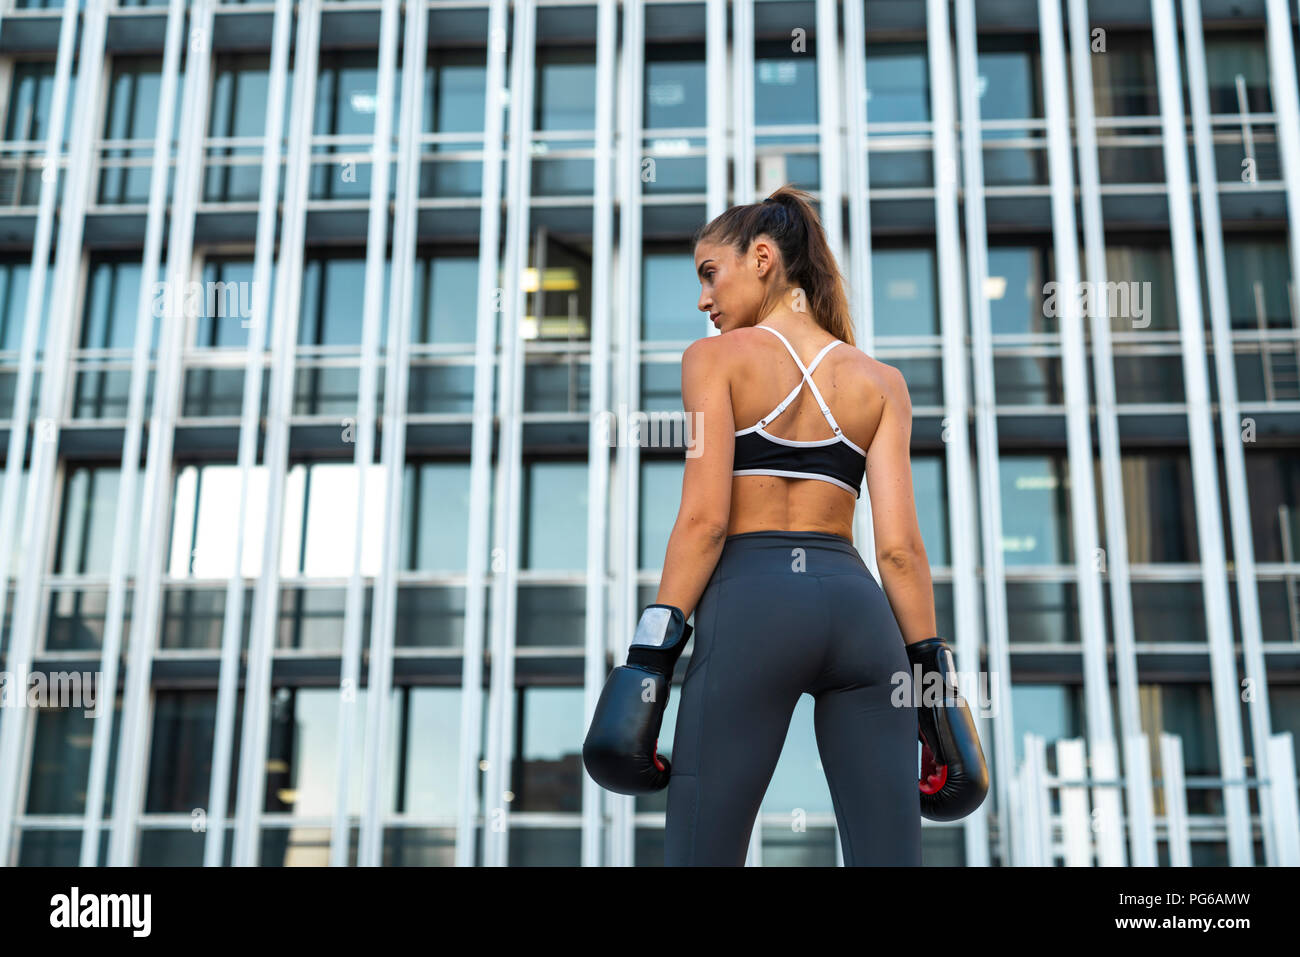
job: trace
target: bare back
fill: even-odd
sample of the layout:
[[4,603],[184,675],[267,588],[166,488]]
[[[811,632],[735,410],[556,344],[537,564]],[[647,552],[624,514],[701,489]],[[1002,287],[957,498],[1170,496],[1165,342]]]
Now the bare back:
[[[728,535],[771,529],[821,531],[852,539],[852,522],[856,500],[853,494],[829,482],[764,475],[733,475]],[[869,465],[872,458],[872,443],[879,429],[890,393],[896,390],[897,371],[843,342],[827,352],[811,377],[846,437],[867,452]],[[729,332],[729,344],[734,343],[730,366],[730,390],[736,429],[746,428],[770,413],[801,380],[801,372],[778,338],[761,329],[745,328]],[[810,388],[804,387],[787,408],[765,427],[770,435],[796,441],[824,440],[833,434]],[[818,328],[786,334],[805,366],[834,337]]]

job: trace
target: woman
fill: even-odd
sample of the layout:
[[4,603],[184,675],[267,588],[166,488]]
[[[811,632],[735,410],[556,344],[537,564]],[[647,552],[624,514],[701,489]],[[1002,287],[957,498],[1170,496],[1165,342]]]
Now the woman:
[[[732,207],[696,232],[694,263],[703,288],[698,306],[724,334],[697,340],[682,359],[683,404],[693,421],[698,454],[686,458],[679,513],[669,541],[658,596],[642,617],[625,669],[617,669],[604,687],[583,752],[589,772],[602,785],[627,794],[668,786],[665,864],[743,864],[753,826],[800,694],[812,694],[818,747],[833,801],[846,864],[920,865],[921,803],[917,771],[918,710],[895,693],[912,671],[907,646],[938,643],[931,576],[916,517],[909,459],[911,412],[908,390],[899,371],[857,350],[841,277],[808,194],[786,185],[758,204]],[[695,645],[681,690],[671,767],[655,750],[674,663],[690,634],[693,611]],[[865,472],[883,591],[853,546],[851,520]]]

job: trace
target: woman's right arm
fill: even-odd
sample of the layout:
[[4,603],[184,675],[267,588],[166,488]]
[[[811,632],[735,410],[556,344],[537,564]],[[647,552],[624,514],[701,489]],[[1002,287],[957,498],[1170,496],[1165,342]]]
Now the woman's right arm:
[[882,587],[890,603],[906,645],[936,636],[937,630],[931,574],[917,519],[910,462],[910,442],[912,427],[912,409],[905,379],[896,368],[885,366],[885,404],[881,419],[866,455],[866,478],[872,513],[875,547]]

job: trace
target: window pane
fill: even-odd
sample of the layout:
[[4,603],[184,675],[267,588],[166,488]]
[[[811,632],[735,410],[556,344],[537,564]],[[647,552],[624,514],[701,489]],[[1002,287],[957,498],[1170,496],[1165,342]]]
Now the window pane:
[[586,570],[586,535],[588,498],[586,461],[539,461],[526,464],[526,485],[524,526],[525,536],[524,561],[521,567],[538,570]]

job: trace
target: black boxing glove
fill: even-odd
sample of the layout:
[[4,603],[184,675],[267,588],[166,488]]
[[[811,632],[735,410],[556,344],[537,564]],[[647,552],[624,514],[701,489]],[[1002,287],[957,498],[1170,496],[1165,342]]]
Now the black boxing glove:
[[914,675],[919,664],[921,681],[914,689],[918,712],[918,727],[922,748],[922,765],[919,783],[922,816],[937,821],[956,821],[972,813],[981,805],[987,794],[989,781],[988,772],[972,716],[956,685],[956,670],[951,650],[943,638],[933,637],[905,646]]
[[597,703],[583,747],[583,763],[592,779],[610,791],[631,795],[651,793],[668,786],[671,769],[669,761],[657,752],[657,743],[675,664],[692,632],[681,609],[671,605],[650,604],[643,611],[627,656],[627,665],[616,667],[607,679]]

